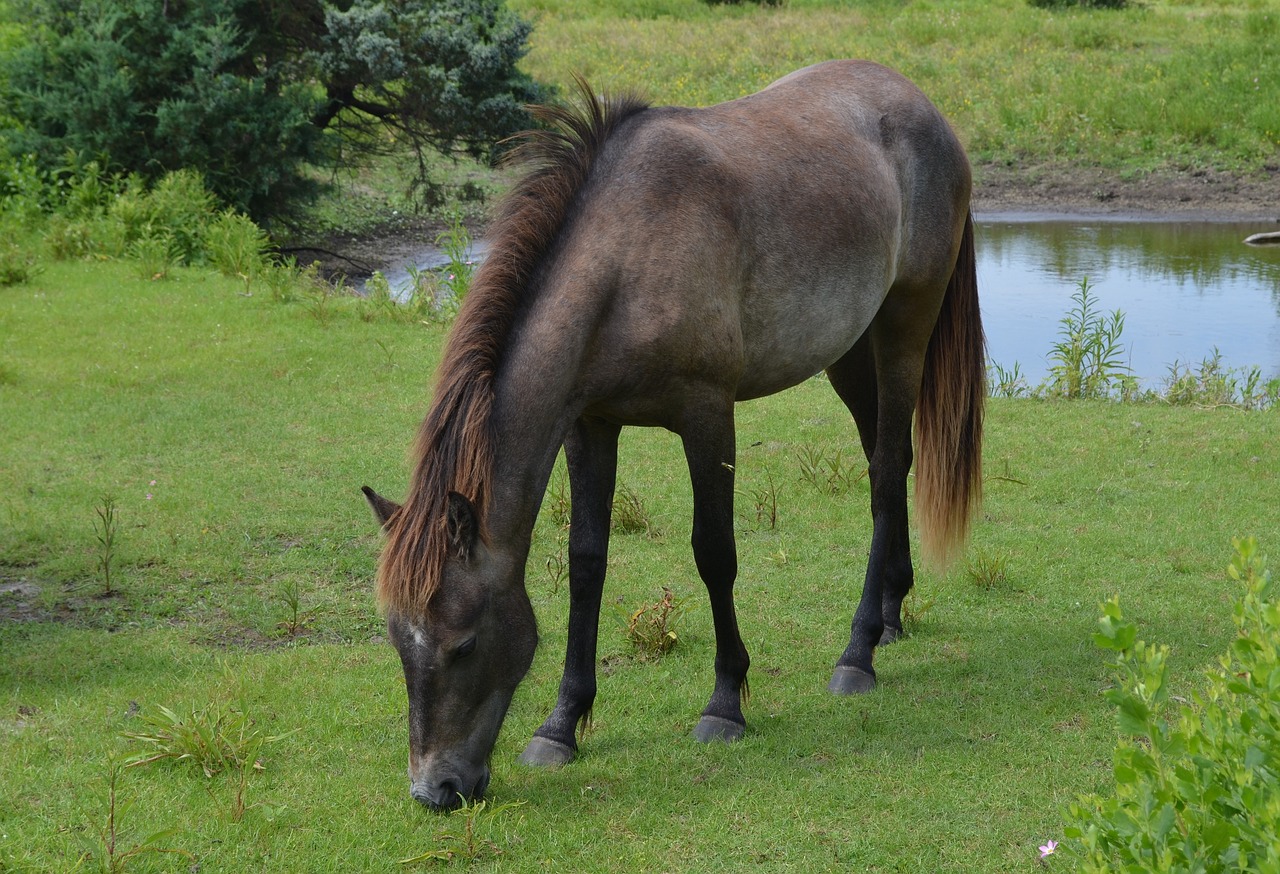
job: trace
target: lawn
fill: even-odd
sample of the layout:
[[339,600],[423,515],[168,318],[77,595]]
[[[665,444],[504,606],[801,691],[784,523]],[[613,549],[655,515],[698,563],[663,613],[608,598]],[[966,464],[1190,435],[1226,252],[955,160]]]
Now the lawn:
[[[657,430],[624,433],[620,480],[641,502],[651,533],[615,536],[602,630],[600,696],[580,760],[554,773],[523,768],[514,759],[553,703],[563,649],[567,591],[556,572],[564,541],[549,511],[539,520],[527,580],[543,634],[537,660],[514,702],[493,760],[492,811],[479,813],[470,844],[463,817],[431,815],[407,797],[404,682],[373,605],[371,583],[379,536],[358,487],[403,494],[407,448],[424,409],[444,330],[387,318],[353,300],[279,302],[198,268],[177,268],[171,281],[146,281],[126,262],[50,262],[39,277],[0,294],[0,870],[88,870],[108,859],[109,779],[116,772],[115,860],[142,843],[192,854],[140,853],[121,862],[129,870],[218,871],[395,871],[398,861],[439,850],[480,870],[722,870],[1035,871],[1038,845],[1062,835],[1062,808],[1079,793],[1106,789],[1117,725],[1100,693],[1112,683],[1108,658],[1091,644],[1099,602],[1116,593],[1146,639],[1171,643],[1175,694],[1188,696],[1231,639],[1230,537],[1280,531],[1274,412],[1032,400],[992,400],[988,420],[986,500],[967,556],[947,575],[921,572],[905,639],[880,653],[875,694],[839,700],[824,691],[859,592],[870,534],[867,487],[851,421],[822,378],[739,409],[739,612],[753,663],[744,742],[700,747],[688,737],[711,687],[711,621],[688,547],[690,491],[676,438]],[[264,744],[245,763],[208,777],[191,761],[118,769],[164,706],[191,722],[243,712]],[[680,599],[679,644],[665,659],[642,659],[630,652],[619,616],[660,598],[665,585]],[[106,592],[102,519],[109,496],[113,514],[111,593]],[[820,458],[829,488],[804,473]]]

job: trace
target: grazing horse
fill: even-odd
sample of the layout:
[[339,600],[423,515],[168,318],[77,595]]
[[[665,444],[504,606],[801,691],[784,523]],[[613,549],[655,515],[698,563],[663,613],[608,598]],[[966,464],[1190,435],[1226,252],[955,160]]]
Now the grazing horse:
[[402,506],[364,489],[386,533],[375,589],[408,684],[411,797],[440,810],[482,795],[489,781],[488,761],[513,694],[533,659],[538,632],[524,581],[532,531],[558,450],[565,447],[571,492],[569,642],[556,706],[520,757],[526,763],[557,766],[576,755],[575,727],[594,704],[597,635],[621,426],[662,426],[681,437],[693,491],[692,548],[710,599],[715,634],[714,689],[693,735],[700,741],[737,740],[746,727],[741,705],[749,661],[734,611],[734,403],[782,391],[822,371],[852,414],[869,464],[873,531],[863,591],[828,688],[841,695],[874,687],[873,650],[901,632],[901,603],[914,582],[906,512],[914,411],[917,444],[916,505],[926,559],[944,561],[963,543],[979,488],[985,365],[974,268],[969,164],[952,129],[926,97],[902,76],[868,61],[833,61],[802,69],[747,97],[707,108],[653,107],[634,97],[599,99],[581,82],[581,107],[537,110],[549,129],[527,134],[520,149],[533,166],[503,201],[489,229],[490,247],[448,339],[429,411],[419,431],[409,492]]

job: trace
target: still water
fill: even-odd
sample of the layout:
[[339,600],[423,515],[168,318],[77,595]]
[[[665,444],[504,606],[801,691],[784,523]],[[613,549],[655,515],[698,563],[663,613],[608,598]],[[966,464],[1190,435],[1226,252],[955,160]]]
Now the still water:
[[1100,311],[1122,310],[1126,321],[1121,339],[1129,368],[1146,386],[1159,387],[1174,362],[1197,364],[1218,348],[1227,367],[1239,368],[1260,367],[1265,378],[1280,375],[1280,246],[1250,247],[1241,242],[1250,234],[1277,229],[1274,224],[1127,222],[1086,219],[1029,221],[1024,217],[979,217],[975,227],[979,285],[990,360],[1009,370],[1015,362],[1033,386],[1048,373],[1047,357],[1082,278],[1087,277]]
[[[1016,363],[1032,387],[1046,376],[1049,366],[1047,358],[1082,278],[1087,277],[1100,311],[1123,310],[1126,324],[1121,338],[1128,366],[1146,387],[1159,387],[1173,363],[1196,365],[1218,348],[1224,364],[1233,368],[1260,367],[1265,378],[1280,375],[1280,246],[1250,247],[1241,242],[1250,234],[1277,229],[1275,224],[1116,221],[1090,218],[1039,220],[1024,216],[978,217],[976,228],[979,285],[990,360],[1009,370]],[[427,249],[409,260],[422,269],[436,268],[446,260],[437,250]],[[405,263],[384,270],[393,289],[406,289],[410,280]],[[471,255],[483,259],[487,245],[477,240]]]

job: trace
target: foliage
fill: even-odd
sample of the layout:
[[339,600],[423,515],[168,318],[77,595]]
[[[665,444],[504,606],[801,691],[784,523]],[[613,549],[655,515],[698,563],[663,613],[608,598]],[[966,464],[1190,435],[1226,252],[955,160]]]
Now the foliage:
[[1223,365],[1220,351],[1215,347],[1211,355],[1203,359],[1196,368],[1176,361],[1170,366],[1161,399],[1173,405],[1217,405],[1236,406],[1246,409],[1268,409],[1280,402],[1280,377],[1263,381],[1261,369],[1256,366],[1245,369],[1230,368]]
[[675,599],[671,589],[664,586],[662,596],[657,602],[646,604],[624,614],[625,636],[633,652],[641,658],[658,658],[670,652],[677,644],[679,639],[675,628],[676,622],[685,610],[683,603]]
[[475,269],[475,261],[472,254],[472,241],[459,212],[455,210],[450,217],[449,227],[436,238],[435,242],[445,255],[446,263],[439,272],[441,277],[438,296],[440,308],[455,315],[466,297]]
[[[334,164],[386,148],[387,133],[421,153],[425,148],[487,156],[494,142],[528,123],[522,106],[542,93],[515,65],[525,53],[531,26],[503,8],[501,0],[407,0],[299,3],[210,0],[163,4],[142,0],[90,0],[86,3],[21,1],[14,6],[30,26],[28,41],[0,61],[0,86],[17,127],[8,136],[11,155],[57,156],[69,150],[101,160],[113,170],[157,180],[170,170],[196,169],[221,201],[258,218],[276,215],[316,188],[307,166]],[[341,147],[323,132],[332,127],[341,134]]]
[[1134,5],[1128,0],[1027,0],[1029,5],[1039,8],[1058,9],[1074,7],[1092,9],[1124,9]]
[[1115,653],[1121,683],[1106,696],[1117,708],[1122,739],[1113,754],[1114,796],[1083,798],[1071,807],[1068,838],[1076,841],[1088,872],[1280,871],[1280,677],[1280,597],[1255,539],[1234,540],[1235,554],[1228,570],[1230,578],[1244,587],[1232,610],[1237,636],[1208,679],[1208,688],[1171,714],[1168,675],[1169,647],[1138,641],[1136,625],[1123,617],[1117,597],[1105,603],[1096,644]]
[[117,539],[120,527],[119,511],[116,500],[111,494],[103,495],[101,505],[95,508],[94,532],[99,545],[97,565],[97,569],[103,581],[103,594],[109,596],[113,594],[112,575],[112,568],[115,557]]
[[1119,309],[1107,316],[1097,311],[1097,300],[1085,276],[1072,296],[1073,306],[1061,320],[1060,339],[1052,345],[1049,357],[1051,365],[1044,392],[1051,396],[1071,399],[1107,397],[1126,385],[1127,369],[1122,362],[1123,350],[1120,340],[1124,324],[1124,315]]
[[635,490],[625,483],[618,483],[612,507],[611,530],[621,534],[642,534],[651,539],[660,537],[662,532],[654,523],[641,497]]
[[174,828],[161,830],[130,846],[123,836],[122,823],[134,802],[121,799],[119,786],[122,770],[118,762],[113,759],[108,762],[105,820],[100,825],[93,823],[97,841],[81,835],[80,840],[84,850],[73,870],[78,871],[87,863],[104,874],[122,874],[129,869],[134,860],[148,853],[175,854],[183,856],[191,862],[193,867],[198,867],[194,856],[186,850],[165,848],[159,845],[180,831]]
[[[5,240],[0,243],[0,287],[15,285],[27,282],[42,271],[35,254],[25,249],[18,243]],[[8,236],[5,224],[0,222],[0,237]]]
[[486,856],[502,855],[502,849],[484,834],[498,817],[510,810],[520,807],[524,802],[515,802],[493,805],[482,799],[465,803],[450,812],[450,816],[462,820],[462,831],[458,833],[443,831],[437,833],[436,840],[441,846],[418,855],[399,860],[400,866],[412,866],[424,863],[448,863],[456,859],[469,863]]
[[251,283],[267,269],[269,263],[266,257],[270,245],[268,237],[250,218],[231,209],[225,209],[207,227],[205,243],[210,263],[225,276],[239,279],[244,282],[247,290]]

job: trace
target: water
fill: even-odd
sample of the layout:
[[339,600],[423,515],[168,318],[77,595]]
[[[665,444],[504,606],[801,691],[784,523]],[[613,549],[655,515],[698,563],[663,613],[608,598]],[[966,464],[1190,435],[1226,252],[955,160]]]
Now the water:
[[[1048,374],[1048,356],[1081,278],[1087,277],[1101,311],[1123,310],[1126,318],[1122,339],[1126,362],[1144,385],[1158,388],[1174,362],[1195,365],[1218,349],[1225,365],[1234,368],[1260,367],[1265,378],[1280,375],[1280,246],[1248,247],[1241,242],[1250,234],[1277,229],[1264,223],[1160,222],[1073,218],[1038,220],[1023,216],[979,217],[976,227],[979,284],[990,359],[1008,370],[1015,362],[1033,387]],[[408,267],[403,261],[384,270],[394,290],[408,287]],[[439,266],[446,260],[438,250],[428,249],[408,261],[423,269]],[[476,240],[471,257],[482,258],[488,246]]]
[[1260,367],[1265,378],[1280,375],[1280,246],[1250,247],[1241,242],[1250,234],[1277,229],[1274,224],[1140,222],[1066,218],[1033,222],[1019,217],[979,217],[975,227],[980,293],[990,359],[1008,370],[1016,361],[1030,384],[1035,385],[1049,372],[1047,357],[1082,277],[1087,277],[1101,311],[1123,310],[1126,324],[1121,338],[1127,363],[1145,386],[1159,387],[1174,362],[1197,364],[1218,348],[1225,365],[1234,368]]

